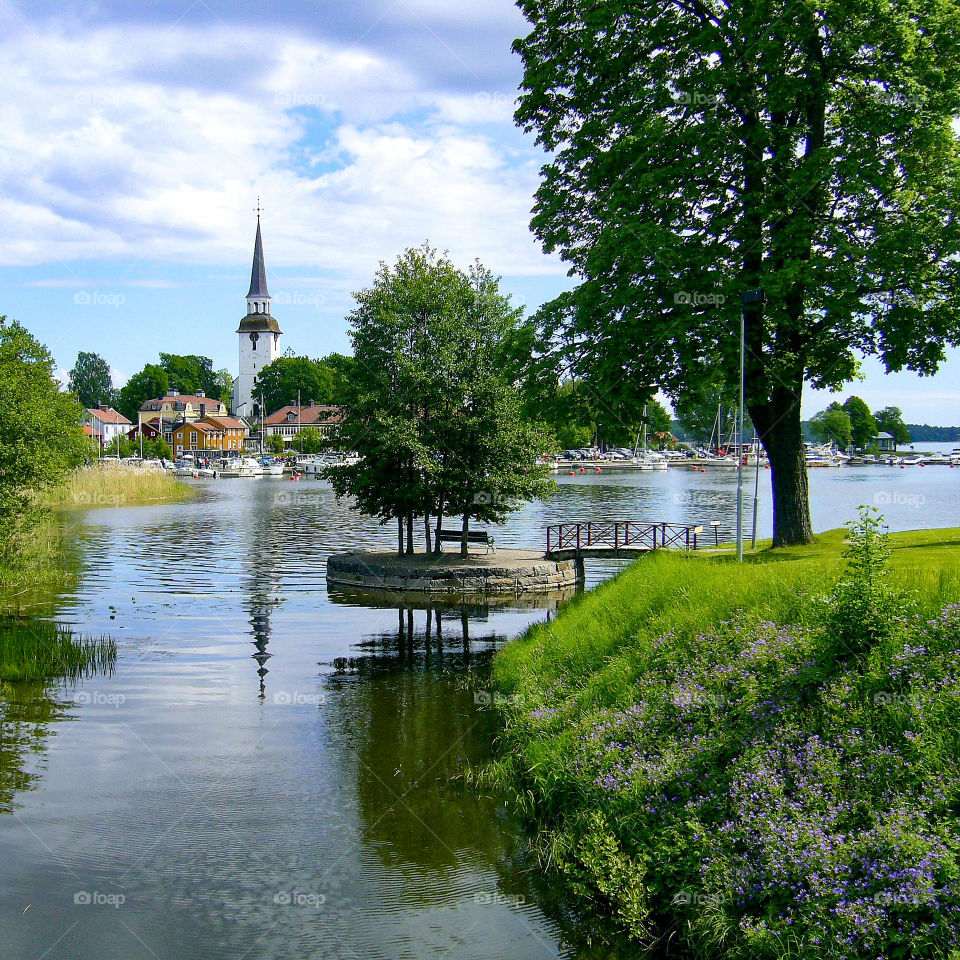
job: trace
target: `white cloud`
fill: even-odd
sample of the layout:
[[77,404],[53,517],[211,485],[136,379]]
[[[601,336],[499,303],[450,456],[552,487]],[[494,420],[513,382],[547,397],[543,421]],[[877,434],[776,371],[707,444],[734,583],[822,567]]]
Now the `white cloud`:
[[[177,26],[132,25],[60,32],[50,23],[42,35],[22,31],[4,44],[0,83],[11,94],[0,100],[0,120],[6,133],[0,146],[0,211],[9,235],[4,257],[11,266],[141,258],[172,263],[235,263],[249,254],[253,199],[259,192],[266,208],[265,239],[270,264],[339,270],[352,278],[368,277],[375,263],[427,238],[462,261],[479,255],[492,269],[517,275],[563,275],[558,261],[544,258],[526,228],[539,165],[476,125],[504,124],[504,139],[512,137],[510,92],[461,95],[431,92],[402,64],[377,51],[216,22],[203,31]],[[422,2],[410,8],[415,16],[442,9]]]

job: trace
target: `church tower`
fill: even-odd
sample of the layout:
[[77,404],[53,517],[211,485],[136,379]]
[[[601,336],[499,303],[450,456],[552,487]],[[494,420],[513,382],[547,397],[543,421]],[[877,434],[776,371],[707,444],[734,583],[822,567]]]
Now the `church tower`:
[[257,225],[250,286],[246,297],[247,315],[241,320],[237,333],[239,337],[239,374],[234,384],[232,401],[233,413],[238,416],[251,417],[260,399],[252,396],[254,381],[262,369],[279,356],[279,340],[282,332],[270,311],[270,295],[268,291],[261,236],[259,208],[257,214]]

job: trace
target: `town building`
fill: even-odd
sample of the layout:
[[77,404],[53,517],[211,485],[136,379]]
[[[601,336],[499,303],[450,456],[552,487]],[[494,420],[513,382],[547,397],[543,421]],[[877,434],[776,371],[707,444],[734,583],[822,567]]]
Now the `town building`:
[[148,422],[161,417],[165,420],[173,421],[178,420],[194,421],[206,416],[228,416],[227,406],[217,398],[206,396],[204,391],[199,389],[196,395],[179,394],[175,389],[170,389],[164,397],[147,400],[139,409],[138,423]]
[[279,356],[279,341],[282,333],[276,320],[271,314],[271,299],[268,289],[262,243],[259,210],[256,231],[250,286],[246,298],[247,314],[241,321],[236,333],[239,337],[239,373],[233,385],[231,404],[231,413],[235,416],[247,418],[258,417],[260,413],[256,399],[253,395],[254,382],[260,371]]
[[116,442],[117,437],[126,435],[127,431],[131,425],[131,421],[111,407],[102,403],[98,408],[87,408],[87,415],[84,420],[85,432],[100,444],[103,449]]
[[194,421],[184,421],[174,426],[170,433],[170,445],[175,458],[182,455],[217,456],[238,456],[244,451],[248,430],[247,425],[242,421],[228,417],[208,417]]
[[332,435],[336,427],[342,419],[342,408],[335,405],[324,405],[312,403],[303,406],[289,405],[283,407],[265,419],[263,427],[264,436],[281,435],[289,446],[301,430],[308,427],[316,429],[323,437],[328,438]]

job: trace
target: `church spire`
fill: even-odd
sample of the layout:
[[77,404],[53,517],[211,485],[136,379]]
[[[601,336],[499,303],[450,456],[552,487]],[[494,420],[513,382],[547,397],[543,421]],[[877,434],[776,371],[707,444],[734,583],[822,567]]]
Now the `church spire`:
[[258,199],[257,218],[257,226],[252,266],[250,287],[246,299],[271,299],[267,285],[265,263],[263,254],[260,223],[260,210]]

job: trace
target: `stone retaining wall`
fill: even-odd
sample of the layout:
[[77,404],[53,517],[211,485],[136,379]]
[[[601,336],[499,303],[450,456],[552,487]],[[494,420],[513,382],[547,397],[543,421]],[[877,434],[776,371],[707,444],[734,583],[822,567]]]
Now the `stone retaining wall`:
[[371,555],[353,553],[332,555],[327,562],[327,581],[340,586],[404,592],[418,592],[428,594],[487,594],[549,592],[576,586],[584,577],[575,560],[552,561],[545,558],[497,565],[496,560],[468,565],[417,562],[414,558],[406,568],[399,557],[387,563],[380,563]]

